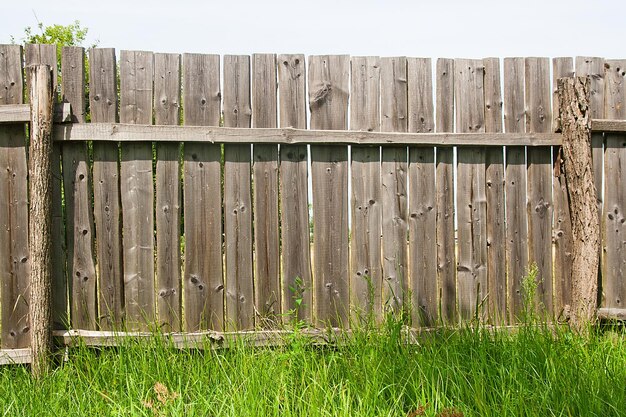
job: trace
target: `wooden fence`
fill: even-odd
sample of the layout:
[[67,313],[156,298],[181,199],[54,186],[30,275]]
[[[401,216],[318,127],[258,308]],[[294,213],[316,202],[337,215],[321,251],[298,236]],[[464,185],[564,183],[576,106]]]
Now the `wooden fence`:
[[[187,332],[273,328],[294,318],[315,324],[347,327],[368,317],[378,319],[387,311],[405,311],[413,328],[476,319],[496,324],[516,322],[522,310],[522,283],[531,265],[536,265],[537,297],[549,317],[560,318],[571,299],[571,224],[559,152],[560,134],[555,134],[554,79],[576,74],[591,76],[594,119],[626,119],[624,72],[626,61],[584,58],[437,59],[393,57],[310,56],[262,54],[248,56],[160,53],[90,49],[87,62],[83,48],[63,48],[59,64],[55,45],[0,45],[0,105],[21,104],[24,98],[23,65],[44,63],[59,69],[59,100],[71,104],[73,124],[56,124],[53,172],[53,316],[55,329],[110,330],[118,329]],[[28,290],[29,279],[27,145],[22,106],[6,106],[0,130],[0,289],[2,348],[23,348],[29,345]],[[593,133],[593,159],[603,227],[601,282],[602,306],[622,308],[626,293],[626,169],[626,137],[623,133]]]

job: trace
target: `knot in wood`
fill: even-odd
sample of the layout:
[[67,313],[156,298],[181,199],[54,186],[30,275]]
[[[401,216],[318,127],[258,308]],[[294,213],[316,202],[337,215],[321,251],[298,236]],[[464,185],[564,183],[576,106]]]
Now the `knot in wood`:
[[326,82],[319,86],[313,91],[311,96],[310,103],[310,108],[313,109],[321,106],[327,101],[328,97],[332,90],[331,83]]

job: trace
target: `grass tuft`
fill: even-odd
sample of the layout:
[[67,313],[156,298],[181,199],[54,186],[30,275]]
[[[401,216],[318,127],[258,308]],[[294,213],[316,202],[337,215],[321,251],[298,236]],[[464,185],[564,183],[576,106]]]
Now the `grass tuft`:
[[528,325],[518,332],[494,331],[479,327],[425,333],[409,345],[403,331],[402,317],[390,316],[380,329],[358,328],[339,345],[315,346],[298,331],[288,337],[282,347],[254,348],[241,343],[229,349],[209,350],[177,350],[157,337],[151,343],[124,341],[121,347],[96,349],[80,347],[70,349],[68,361],[41,381],[33,381],[26,366],[0,367],[0,415],[11,416],[81,415],[116,416],[386,416],[607,416],[626,415],[626,333],[618,327],[581,336],[563,328]]

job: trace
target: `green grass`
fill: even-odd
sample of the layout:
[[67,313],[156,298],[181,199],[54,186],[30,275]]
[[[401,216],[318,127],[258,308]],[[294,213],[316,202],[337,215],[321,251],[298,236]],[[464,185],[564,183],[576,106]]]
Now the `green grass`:
[[[341,345],[321,347],[311,345],[297,333],[289,338],[285,346],[272,348],[253,348],[239,345],[230,349],[198,351],[177,351],[156,340],[147,347],[134,342],[116,349],[73,348],[67,362],[42,381],[33,381],[26,366],[0,367],[0,415],[51,416],[63,415],[114,416],[361,416],[453,415],[451,408],[465,416],[609,416],[626,415],[626,335],[623,330],[599,332],[583,337],[565,330],[556,332],[528,326],[515,333],[471,329],[424,334],[418,344],[405,344],[398,321],[390,320],[381,332],[358,331]],[[421,414],[415,412],[421,406],[425,411]]]

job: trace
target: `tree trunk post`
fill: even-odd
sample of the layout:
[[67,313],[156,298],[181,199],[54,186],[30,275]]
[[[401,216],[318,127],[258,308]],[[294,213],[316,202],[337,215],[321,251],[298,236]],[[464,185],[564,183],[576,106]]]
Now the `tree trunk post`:
[[563,146],[564,167],[572,224],[573,250],[572,281],[572,305],[570,309],[570,321],[572,328],[580,332],[585,332],[596,317],[598,283],[597,279],[599,259],[600,232],[591,150],[591,120],[589,104],[589,79],[581,77],[563,78],[558,80],[559,116],[561,129],[563,136]]
[[29,170],[29,191],[30,205],[29,228],[30,260],[30,308],[31,346],[32,359],[31,368],[34,377],[39,378],[45,375],[50,369],[52,349],[51,322],[51,281],[51,224],[52,192],[51,169],[53,100],[53,79],[51,69],[48,65],[36,65],[27,67],[31,115],[30,123]]

